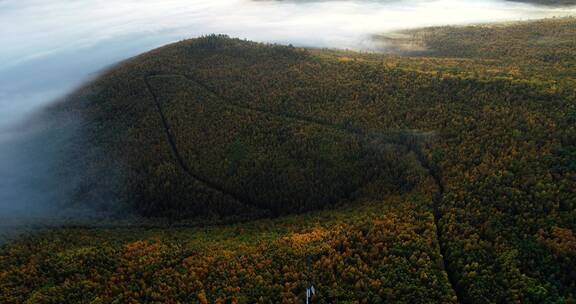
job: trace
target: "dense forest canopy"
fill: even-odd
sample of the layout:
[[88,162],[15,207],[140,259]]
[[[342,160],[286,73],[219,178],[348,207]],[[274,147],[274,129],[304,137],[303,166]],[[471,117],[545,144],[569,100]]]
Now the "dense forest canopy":
[[[157,223],[150,228],[118,227],[51,230],[19,240],[0,248],[0,303],[107,303],[111,302],[302,303],[309,281],[317,291],[313,303],[574,303],[576,295],[576,97],[574,67],[576,60],[576,19],[566,18],[497,26],[427,28],[408,34],[431,51],[412,57],[297,48],[262,44],[214,35],[168,45],[122,63],[50,111],[84,118],[82,146],[88,143],[100,152],[87,158],[74,149],[69,155],[90,171],[76,197],[89,196],[92,207],[171,219],[170,230]],[[99,172],[117,172],[113,178],[100,178]],[[226,225],[201,225],[207,221],[220,221]]]

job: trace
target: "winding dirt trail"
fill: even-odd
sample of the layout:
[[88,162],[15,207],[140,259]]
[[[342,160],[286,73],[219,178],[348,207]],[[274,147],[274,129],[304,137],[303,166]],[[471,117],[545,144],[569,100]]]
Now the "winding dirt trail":
[[250,200],[242,194],[233,192],[225,188],[220,185],[202,177],[194,173],[188,166],[181,155],[177,146],[168,121],[165,116],[164,112],[158,98],[149,82],[149,75],[144,78],[148,90],[153,98],[156,109],[160,116],[165,133],[173,154],[178,164],[187,175],[203,183],[209,187],[233,198],[243,204],[251,205]]
[[449,264],[446,258],[447,253],[446,244],[440,225],[442,215],[440,207],[444,193],[444,185],[440,173],[431,166],[426,156],[422,150],[422,146],[414,135],[406,135],[406,131],[400,131],[384,133],[367,133],[362,130],[336,125],[329,122],[295,114],[282,114],[265,110],[266,109],[248,107],[226,98],[222,96],[208,85],[192,76],[185,74],[157,74],[153,73],[145,76],[144,81],[148,90],[153,98],[155,106],[161,118],[167,139],[176,160],[180,166],[188,175],[214,189],[232,197],[245,204],[250,204],[250,200],[242,195],[225,189],[222,186],[194,174],[186,164],[179,151],[174,138],[170,130],[170,126],[165,116],[160,102],[149,81],[153,77],[179,77],[196,84],[212,95],[230,106],[238,109],[258,112],[263,114],[270,115],[285,119],[312,124],[320,125],[326,128],[343,132],[366,138],[370,140],[400,145],[405,147],[416,155],[421,166],[426,170],[433,179],[436,185],[437,191],[433,198],[433,213],[437,239],[441,258],[442,268],[447,274],[449,282],[457,298],[457,302],[465,304],[463,300],[462,291],[458,286],[455,274],[448,269]]

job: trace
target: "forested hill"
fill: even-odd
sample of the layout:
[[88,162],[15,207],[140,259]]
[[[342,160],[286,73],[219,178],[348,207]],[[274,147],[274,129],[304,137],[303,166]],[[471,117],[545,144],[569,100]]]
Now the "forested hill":
[[[422,168],[417,158],[422,153],[413,144],[428,136],[421,131],[399,126],[392,128],[361,128],[351,123],[348,114],[335,112],[322,114],[333,103],[341,103],[356,94],[356,89],[331,90],[342,80],[358,87],[362,72],[351,66],[323,64],[305,51],[288,47],[263,45],[220,36],[210,36],[170,45],[135,58],[108,73],[70,98],[69,102],[62,105],[66,112],[77,112],[87,120],[83,130],[87,144],[98,147],[102,152],[87,164],[93,172],[109,172],[120,166],[121,174],[112,186],[109,179],[87,178],[81,190],[88,188],[95,197],[115,198],[101,201],[104,209],[122,208],[148,216],[188,217],[273,216],[318,209],[348,201],[366,186],[379,182],[393,193],[407,191],[419,183]],[[319,78],[332,73],[339,76],[332,78]]]
[[576,33],[576,24],[574,16],[565,18],[555,18],[529,22],[520,22],[497,24],[485,24],[466,26],[452,26],[434,27],[407,31],[412,37],[414,43],[421,43],[430,52],[425,55],[457,58],[494,59],[505,59],[514,61],[519,64],[525,64],[534,63],[538,64],[552,63],[564,66],[574,64],[571,59],[574,55],[576,43],[573,38]]
[[[86,86],[52,111],[83,117],[84,140],[74,147],[92,147],[99,153],[83,158],[82,149],[69,151],[73,160],[86,166],[84,184],[75,196],[76,204],[99,202],[96,207],[178,219],[172,226],[55,229],[14,242],[0,249],[0,303],[107,303],[111,302],[302,303],[309,281],[317,291],[313,303],[573,303],[576,290],[576,93],[570,68],[574,63],[574,18],[528,23],[470,34],[488,37],[452,47],[433,57],[400,57],[266,45],[215,35],[174,43],[131,59]],[[489,41],[513,49],[526,44],[526,55],[505,57],[476,55],[492,48],[481,41]],[[443,30],[427,29],[424,38],[428,45],[448,39]],[[525,31],[542,32],[537,47],[520,39]],[[101,177],[97,172],[117,172],[114,179]],[[227,225],[196,225],[219,220]],[[468,28],[449,28],[452,32],[477,30]]]

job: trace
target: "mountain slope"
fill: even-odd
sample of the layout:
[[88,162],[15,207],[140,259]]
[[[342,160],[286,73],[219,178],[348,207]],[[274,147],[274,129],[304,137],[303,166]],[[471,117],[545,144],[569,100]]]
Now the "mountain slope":
[[[501,26],[496,31],[479,28],[424,29],[428,45],[448,40],[454,48],[433,57],[401,57],[265,45],[213,35],[181,42],[135,57],[110,71],[53,110],[83,115],[85,141],[103,152],[89,163],[105,172],[110,168],[122,168],[118,183],[85,181],[88,188],[108,190],[117,199],[103,207],[117,207],[147,215],[190,218],[152,229],[121,227],[95,229],[53,230],[3,247],[0,255],[2,302],[180,301],[185,302],[302,302],[308,279],[319,290],[314,302],[487,303],[560,303],[573,301],[575,295],[576,93],[571,72],[574,18]],[[488,44],[471,45],[444,31],[489,35],[483,41],[515,49],[526,32],[545,32],[539,47],[528,46],[523,56],[494,56]],[[229,225],[203,225],[218,218]]]

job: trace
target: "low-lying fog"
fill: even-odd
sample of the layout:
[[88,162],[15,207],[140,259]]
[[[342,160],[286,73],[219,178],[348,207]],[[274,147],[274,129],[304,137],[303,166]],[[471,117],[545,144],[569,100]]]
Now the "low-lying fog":
[[324,1],[174,0],[125,0],[111,1],[89,0],[0,0],[0,217],[28,213],[33,210],[43,210],[48,198],[58,197],[49,191],[58,183],[50,173],[50,161],[65,145],[65,137],[48,140],[34,139],[34,131],[23,132],[17,126],[34,112],[72,90],[104,68],[123,59],[166,43],[209,33],[221,33],[257,41],[283,43],[304,46],[361,49],[372,50],[369,36],[396,30],[433,25],[458,24],[530,19],[575,14],[576,8],[556,8],[493,0],[420,0]]

